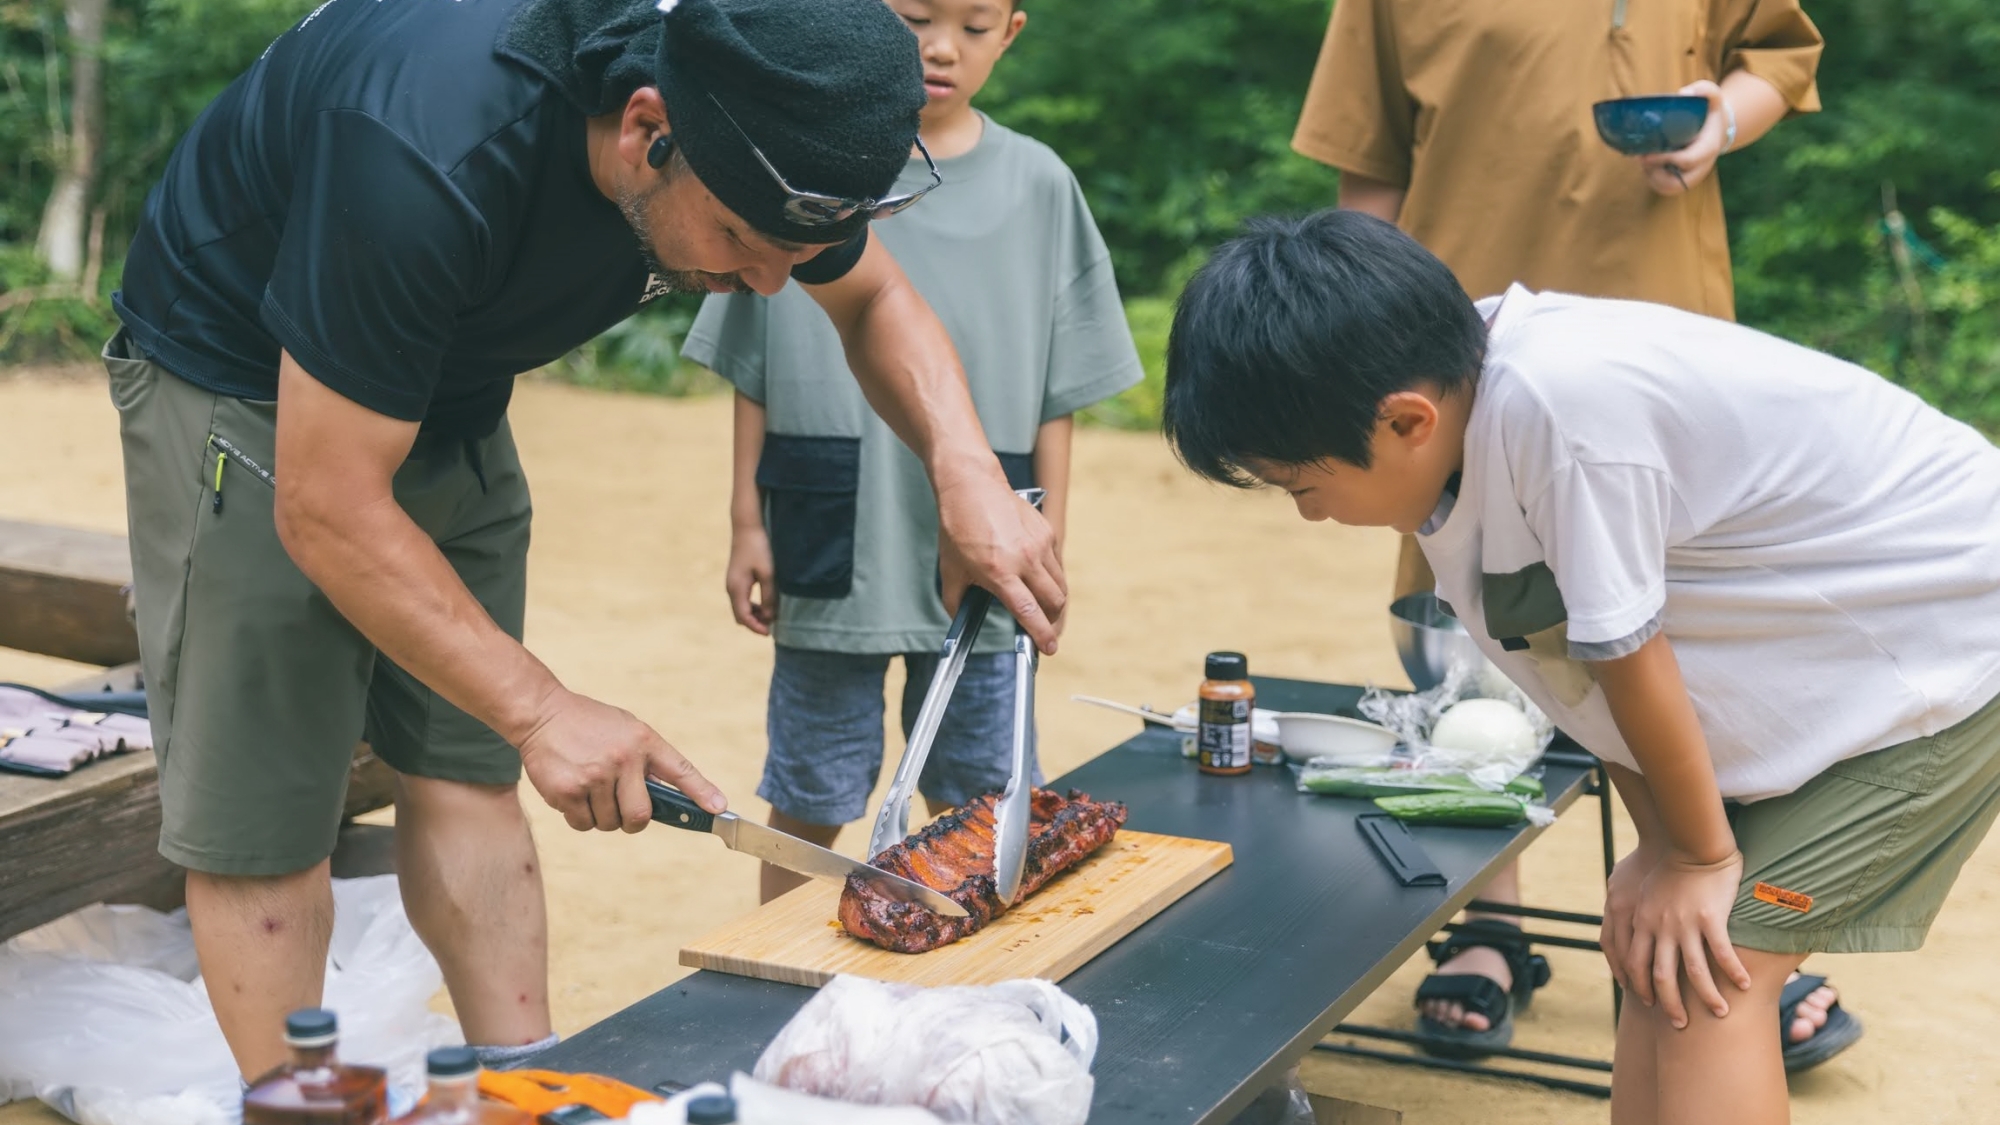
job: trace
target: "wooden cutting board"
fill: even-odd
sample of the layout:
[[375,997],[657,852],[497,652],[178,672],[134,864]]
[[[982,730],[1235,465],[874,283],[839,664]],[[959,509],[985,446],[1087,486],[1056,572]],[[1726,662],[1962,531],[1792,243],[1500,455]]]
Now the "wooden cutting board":
[[1112,842],[976,933],[957,942],[923,954],[897,954],[845,934],[835,915],[841,888],[816,880],[714,931],[681,950],[681,965],[816,988],[843,972],[879,980],[925,985],[974,985],[1020,978],[1060,980],[1234,861],[1228,843],[1121,830]]

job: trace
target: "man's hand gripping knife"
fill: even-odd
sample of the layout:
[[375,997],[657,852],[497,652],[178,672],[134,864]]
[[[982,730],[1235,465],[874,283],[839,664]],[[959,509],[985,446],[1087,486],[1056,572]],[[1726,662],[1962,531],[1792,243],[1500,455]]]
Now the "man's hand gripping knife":
[[1607,769],[1638,830],[1639,846],[1616,865],[1609,881],[1600,940],[1615,980],[1649,1007],[1659,1003],[1676,1029],[1688,1025],[1680,983],[1683,972],[1693,995],[1722,1019],[1730,1007],[1711,971],[1711,963],[1740,990],[1748,991],[1752,982],[1730,941],[1727,926],[1744,866],[1727,820],[1705,740],[1667,637],[1660,633],[1629,656],[1593,665],[1615,722],[1642,774],[1607,763]]
[[547,667],[492,621],[437,547],[397,504],[392,479],[416,442],[419,425],[378,414],[323,386],[286,353],[281,358],[277,431],[276,527],[289,556],[379,651],[447,700],[485,723],[520,751],[525,771],[539,793],[576,829],[639,831],[652,817],[644,782],[648,775],[675,785],[712,812],[726,808],[725,796],[656,732],[628,712],[566,690]]
[[987,589],[1017,620],[1044,653],[1055,653],[1067,591],[1056,534],[1046,519],[1012,490],[980,426],[957,354],[944,327],[879,240],[871,240],[857,265],[838,282],[806,287],[840,333],[848,362],[871,406],[924,464],[939,503],[941,572],[946,612],[952,613],[970,584]]

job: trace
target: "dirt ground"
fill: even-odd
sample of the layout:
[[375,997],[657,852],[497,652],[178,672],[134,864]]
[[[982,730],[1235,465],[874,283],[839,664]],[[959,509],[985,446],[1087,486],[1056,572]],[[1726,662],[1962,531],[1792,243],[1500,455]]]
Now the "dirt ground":
[[[726,399],[660,400],[524,383],[511,413],[537,501],[527,641],[572,687],[631,708],[688,753],[747,813],[764,813],[756,798],[770,643],[733,625],[720,586],[727,547],[728,405]],[[1040,690],[1043,757],[1051,775],[1072,767],[1132,733],[1132,720],[1068,701],[1074,691],[1168,707],[1190,698],[1205,650],[1242,648],[1257,672],[1334,680],[1403,683],[1381,610],[1396,551],[1391,533],[1301,523],[1281,495],[1241,495],[1192,480],[1153,436],[1089,430],[1078,433],[1068,560],[1075,609],[1060,655],[1045,662]],[[1971,863],[1921,954],[1817,958],[1809,967],[1832,975],[1869,1032],[1853,1051],[1792,1085],[1797,1122],[1978,1122],[2000,1120],[2000,1069],[1990,1044],[2000,1040],[2000,972],[1979,946],[2000,919],[2000,843],[1990,839]],[[681,942],[754,905],[755,863],[690,835],[577,835],[524,788],[544,856],[551,916],[553,1003],[558,1029],[572,1033],[684,975],[675,957]],[[0,374],[0,416],[16,418],[0,483],[0,516],[124,531],[116,424],[98,372]],[[1605,1103],[1510,1082],[1445,1075],[1316,1055],[1303,1066],[1314,1091],[1402,1110],[1411,1124],[1602,1122]],[[1524,1019],[1518,1045],[1608,1058],[1611,1047],[1608,976],[1595,954],[1554,951],[1555,980]],[[1586,799],[1527,854],[1529,896],[1544,905],[1594,911],[1601,886],[1594,806]],[[1408,1026],[1408,996],[1428,963],[1419,957],[1355,1015],[1370,1023]],[[55,683],[82,670],[77,666],[0,650],[0,678]],[[37,1106],[0,1108],[0,1125],[53,1119]],[[866,827],[854,827],[840,845],[858,850]]]

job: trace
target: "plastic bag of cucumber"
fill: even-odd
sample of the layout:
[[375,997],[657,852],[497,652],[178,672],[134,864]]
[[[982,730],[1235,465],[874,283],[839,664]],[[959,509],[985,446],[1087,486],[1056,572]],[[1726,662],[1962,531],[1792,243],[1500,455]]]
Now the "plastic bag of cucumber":
[[1455,666],[1439,686],[1419,693],[1393,693],[1371,687],[1357,706],[1364,716],[1396,732],[1403,741],[1393,754],[1371,763],[1315,758],[1299,768],[1298,785],[1302,792],[1372,800],[1385,812],[1409,823],[1505,826],[1527,820],[1546,825],[1555,815],[1542,804],[1543,785],[1529,772],[1553,736],[1553,726],[1535,705],[1502,677]]

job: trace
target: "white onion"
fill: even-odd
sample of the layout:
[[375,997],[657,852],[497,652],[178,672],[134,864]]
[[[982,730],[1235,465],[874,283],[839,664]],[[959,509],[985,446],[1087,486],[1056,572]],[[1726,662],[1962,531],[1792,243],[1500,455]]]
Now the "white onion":
[[1532,755],[1536,749],[1535,730],[1526,715],[1512,703],[1494,699],[1467,699],[1453,705],[1437,720],[1430,734],[1430,745],[1441,749],[1496,756]]

